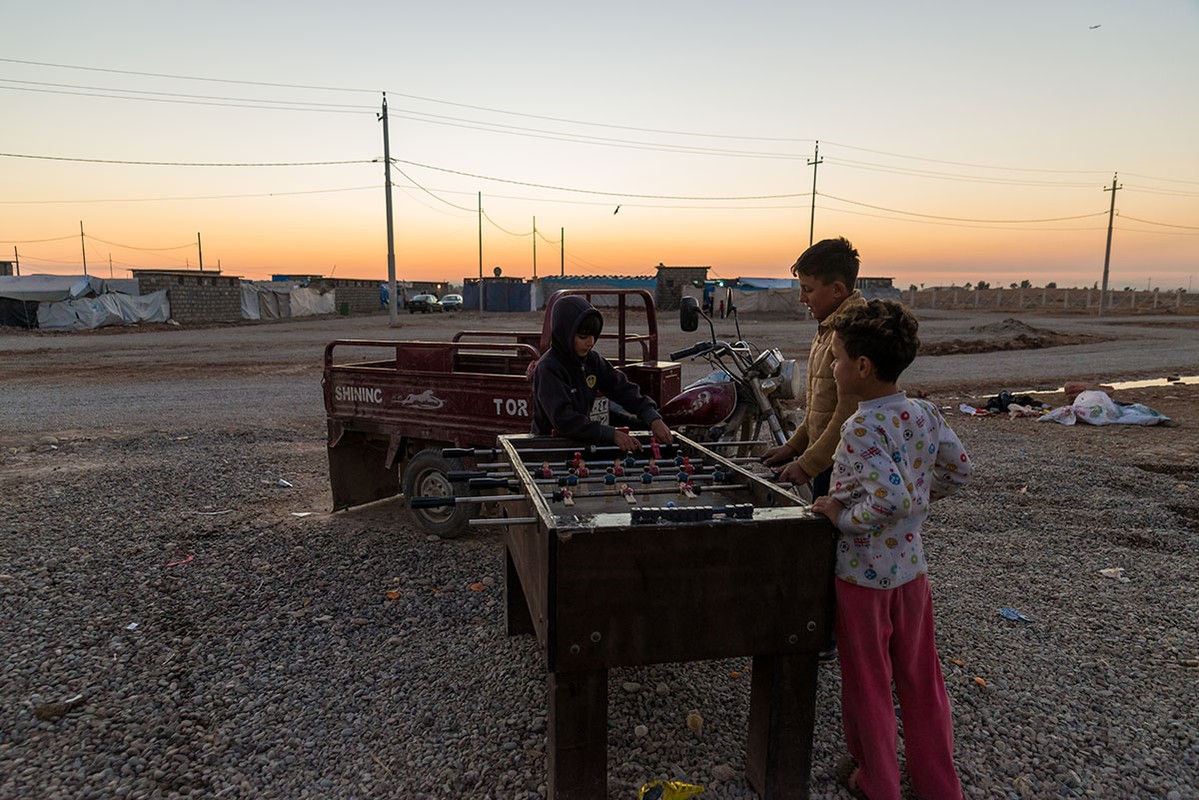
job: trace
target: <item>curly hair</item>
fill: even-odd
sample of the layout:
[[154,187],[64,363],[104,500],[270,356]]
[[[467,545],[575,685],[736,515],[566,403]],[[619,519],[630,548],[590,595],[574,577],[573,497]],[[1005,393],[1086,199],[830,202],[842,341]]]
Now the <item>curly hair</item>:
[[894,383],[914,360],[920,344],[918,333],[919,323],[913,313],[901,303],[893,300],[877,299],[869,301],[864,305],[851,307],[832,321],[830,326],[840,338],[847,354],[854,358],[864,356],[870,359],[879,378]]
[[851,291],[855,286],[860,265],[859,254],[849,241],[843,237],[832,239],[825,239],[811,246],[801,254],[790,270],[797,277],[801,275],[818,278],[826,284],[839,280]]

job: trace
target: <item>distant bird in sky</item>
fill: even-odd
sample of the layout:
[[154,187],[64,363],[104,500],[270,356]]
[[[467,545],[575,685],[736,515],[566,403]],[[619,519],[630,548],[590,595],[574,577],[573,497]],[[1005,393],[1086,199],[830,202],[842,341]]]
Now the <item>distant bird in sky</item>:
[[1093,25],[1089,26],[1089,30],[1093,30],[1101,27],[1101,24],[1095,24],[1097,25]]
[[621,205],[617,205],[613,213],[614,215],[618,213],[621,207]]

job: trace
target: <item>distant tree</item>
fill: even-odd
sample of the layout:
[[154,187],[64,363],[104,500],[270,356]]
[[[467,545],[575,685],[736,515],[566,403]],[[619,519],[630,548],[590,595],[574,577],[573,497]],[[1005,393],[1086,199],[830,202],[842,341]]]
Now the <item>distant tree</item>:
[[978,290],[986,290],[991,288],[989,282],[983,280],[977,281],[976,288]]
[[973,288],[973,284],[971,282],[967,282],[964,286],[963,288],[967,291],[972,289]]
[[1048,282],[1045,288],[1050,289],[1055,289],[1058,287],[1057,286],[1056,282]]
[[1018,286],[1018,284],[1014,282],[1010,283],[1010,288],[1012,289],[1016,289]]
[[1032,288],[1031,280],[1025,279],[1020,282],[1020,288],[1025,289]]
[[914,284],[910,284],[909,287],[909,291],[912,292],[916,292],[919,288]]

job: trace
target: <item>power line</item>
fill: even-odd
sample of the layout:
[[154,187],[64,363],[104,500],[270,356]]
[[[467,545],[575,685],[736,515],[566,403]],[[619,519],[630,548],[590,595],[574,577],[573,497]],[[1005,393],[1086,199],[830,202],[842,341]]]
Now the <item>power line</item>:
[[0,205],[73,204],[128,203],[208,200],[243,199],[320,194],[370,190],[375,191],[379,187],[369,186],[276,192],[215,195],[153,197],[137,198],[107,198],[64,200],[0,200]]
[[1004,224],[1026,224],[1048,222],[1057,222],[1088,218],[1102,215],[1107,212],[1097,212],[1088,214],[1062,217],[1035,219],[989,220],[942,216],[905,211],[883,207],[837,197],[823,192],[822,197],[849,204],[902,215],[947,221]]
[[289,162],[269,162],[247,163],[231,162],[227,163],[211,162],[169,162],[82,158],[10,153],[0,153],[0,157],[82,163],[92,163],[145,166],[220,167],[224,168],[233,167],[286,167],[309,166],[336,166],[374,163],[378,159],[343,160],[337,161]]
[[[134,97],[125,95],[91,92],[39,89],[15,86],[1,87],[13,91],[59,94],[71,96],[91,97],[164,103],[218,107],[262,109],[272,110],[354,114],[374,113],[368,110],[352,111],[332,108],[280,107],[262,104],[269,101],[259,101],[239,103],[235,102],[220,102],[150,97]],[[126,91],[124,90],[109,90],[113,91]]]
[[622,198],[679,200],[712,201],[760,200],[771,199],[787,199],[805,196],[803,193],[753,196],[711,196],[697,197],[693,196],[649,195],[574,188],[491,177],[402,159],[393,159],[393,162],[488,181],[553,190]]
[[292,88],[325,91],[367,92],[378,94],[380,90],[371,90],[356,88],[335,87],[227,79],[200,77],[104,68],[69,65],[5,58],[0,58],[0,62],[4,62],[46,67],[149,77],[257,86],[279,88]]

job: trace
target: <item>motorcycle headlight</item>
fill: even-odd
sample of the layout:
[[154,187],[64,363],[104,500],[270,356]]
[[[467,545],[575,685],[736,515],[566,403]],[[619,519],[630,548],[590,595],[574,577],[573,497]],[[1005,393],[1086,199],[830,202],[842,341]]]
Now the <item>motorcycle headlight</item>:
[[753,363],[752,368],[757,374],[764,378],[770,378],[774,377],[778,374],[784,360],[782,356],[781,351],[777,348],[771,348],[760,353]]
[[779,382],[779,398],[784,399],[796,399],[802,397],[804,392],[803,377],[796,361],[792,359],[782,360],[779,370],[779,374],[773,380]]

